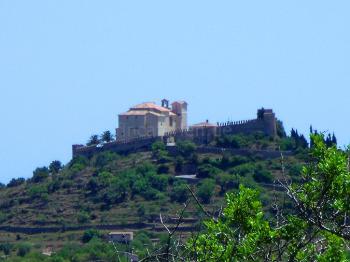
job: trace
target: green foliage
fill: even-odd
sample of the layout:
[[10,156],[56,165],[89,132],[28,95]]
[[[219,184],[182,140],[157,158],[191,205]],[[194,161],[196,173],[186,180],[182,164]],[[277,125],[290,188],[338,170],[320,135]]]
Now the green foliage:
[[25,243],[20,243],[17,248],[17,255],[23,257],[29,253],[32,247],[31,244],[27,243],[23,242]]
[[197,177],[201,178],[205,178],[214,177],[221,172],[221,170],[215,167],[210,164],[202,164],[204,165],[200,165],[198,169]]
[[10,255],[11,252],[13,248],[13,245],[9,243],[1,243],[0,246],[0,251],[2,251],[6,256]]
[[97,153],[96,159],[94,165],[98,168],[102,168],[114,161],[118,159],[119,159],[119,155],[113,152],[107,151],[105,151],[98,154]]
[[151,147],[153,153],[156,154],[160,151],[162,151],[166,150],[166,146],[163,142],[159,141],[157,141],[153,143]]
[[94,229],[89,229],[85,231],[84,232],[82,238],[82,242],[84,243],[88,243],[91,239],[96,238],[100,238],[102,235],[98,230]]
[[216,145],[220,147],[238,149],[247,146],[247,143],[243,135],[226,135],[224,136],[218,137],[216,140]]
[[48,189],[47,185],[43,184],[38,184],[40,185],[34,185],[30,187],[29,187],[28,191],[28,195],[29,195],[31,199],[38,199],[36,198],[47,201],[48,197]]
[[62,163],[60,161],[56,160],[55,160],[51,162],[49,166],[49,171],[54,174],[57,174],[62,168]]
[[254,172],[253,177],[256,182],[268,183],[272,183],[273,181],[273,177],[271,173],[269,171],[262,167],[258,168],[256,168]]
[[[113,136],[111,132],[108,130],[104,132],[103,133],[101,136],[101,141],[106,142],[107,142],[107,143],[112,141],[113,140]],[[96,142],[98,141],[93,141]]]
[[197,190],[197,195],[202,202],[206,204],[210,203],[210,201],[215,192],[215,181],[212,179],[205,179],[200,182],[200,183]]
[[46,167],[39,167],[41,168],[36,168],[33,172],[33,176],[31,180],[32,182],[37,183],[41,182],[45,180],[49,177],[49,169]]
[[89,139],[87,143],[87,146],[90,146],[99,144],[101,142],[98,135],[92,135]]
[[189,141],[179,141],[181,142],[177,142],[176,145],[177,149],[181,156],[186,157],[184,158],[189,158],[193,155],[196,150],[197,147],[193,142]]
[[152,180],[151,183],[152,187],[160,191],[166,191],[167,189],[169,177],[166,175],[155,175]]
[[350,193],[349,183],[350,179],[350,173],[348,167],[348,155],[338,150],[335,146],[329,147],[325,144],[322,136],[312,136],[313,148],[312,152],[313,162],[303,168],[302,173],[305,182],[288,188],[288,194],[294,200],[295,208],[298,212],[283,217],[269,217],[264,214],[257,191],[240,186],[238,193],[227,194],[227,205],[218,221],[210,219],[204,223],[206,230],[190,240],[187,245],[187,249],[190,253],[189,257],[199,261],[349,261],[347,247],[350,235],[346,228],[347,215],[350,211],[349,197]]
[[189,191],[186,185],[186,183],[180,180],[178,180],[174,182],[172,191],[171,191],[170,195],[171,201],[176,201],[180,203],[182,203],[186,202],[189,197]]
[[277,133],[278,137],[283,138],[285,138],[287,136],[286,133],[284,126],[282,121],[278,120],[277,119],[276,125]]
[[7,187],[15,187],[21,185],[25,183],[25,179],[23,178],[15,178],[11,179],[9,183],[8,182]]
[[220,187],[220,193],[222,194],[226,192],[231,189],[238,189],[239,181],[236,175],[228,174],[226,173],[222,173],[216,176],[216,185],[217,183]]
[[90,214],[84,211],[81,211],[77,213],[77,222],[82,224],[87,223],[90,219]]

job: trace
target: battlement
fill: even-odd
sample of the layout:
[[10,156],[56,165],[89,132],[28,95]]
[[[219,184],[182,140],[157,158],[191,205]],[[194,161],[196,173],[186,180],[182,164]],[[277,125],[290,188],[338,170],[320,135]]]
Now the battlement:
[[145,149],[150,149],[151,145],[156,141],[178,141],[189,140],[199,144],[207,144],[213,141],[217,136],[237,134],[249,134],[257,132],[262,132],[267,135],[273,137],[277,135],[276,117],[272,109],[266,109],[262,108],[257,111],[257,119],[235,121],[219,122],[215,125],[211,124],[207,121],[207,122],[192,126],[192,127],[183,129],[179,128],[173,131],[164,133],[162,136],[144,136],[131,139],[124,139],[102,144],[89,146],[79,145],[72,145],[73,157],[80,155],[90,157],[96,153],[108,150],[117,153],[124,153]]

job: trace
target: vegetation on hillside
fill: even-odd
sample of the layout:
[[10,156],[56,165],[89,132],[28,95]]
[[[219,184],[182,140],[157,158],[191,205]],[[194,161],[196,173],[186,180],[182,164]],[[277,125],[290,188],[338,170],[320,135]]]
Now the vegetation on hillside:
[[[103,152],[95,155],[91,158],[77,157],[64,166],[58,161],[54,161],[47,167],[36,168],[31,179],[14,179],[5,187],[0,188],[0,221],[2,225],[21,226],[61,226],[63,230],[68,226],[115,224],[122,225],[141,224],[147,230],[137,234],[133,246],[134,251],[142,257],[147,257],[146,248],[154,255],[166,246],[170,252],[176,242],[174,233],[169,243],[165,235],[152,232],[156,223],[162,228],[159,213],[175,218],[185,202],[186,208],[181,217],[197,220],[190,227],[199,234],[177,250],[189,260],[197,259],[211,261],[226,257],[223,261],[261,260],[263,255],[269,254],[268,261],[288,260],[292,254],[296,254],[292,261],[313,260],[326,261],[331,255],[340,254],[345,259],[345,237],[338,233],[342,222],[329,216],[322,229],[319,223],[321,218],[316,216],[319,207],[324,215],[331,210],[334,214],[346,216],[347,208],[346,204],[348,171],[344,171],[346,153],[335,148],[336,138],[331,136],[315,136],[311,143],[312,155],[307,140],[294,129],[289,137],[280,129],[280,137],[273,139],[260,133],[249,135],[231,135],[218,138],[211,146],[239,149],[245,148],[263,150],[291,150],[296,154],[282,159],[266,159],[258,155],[234,155],[228,151],[222,154],[198,154],[196,145],[189,141],[177,142],[175,154],[169,152],[162,142],[153,143],[151,151],[120,155],[110,152]],[[30,237],[21,234],[5,236],[0,233],[1,241],[0,250],[15,261],[77,261],[104,260],[109,261],[117,259],[114,247],[105,240],[106,232],[88,231],[65,237],[58,234],[52,237],[52,245],[59,251],[50,258],[39,254],[41,239],[34,243]],[[199,180],[190,180],[176,177],[185,174],[196,174]],[[102,141],[109,142],[110,136],[105,132]],[[321,192],[332,199],[320,200]],[[276,247],[285,248],[276,256]],[[329,172],[329,181],[321,177]],[[117,246],[118,251],[122,251],[127,247]],[[304,215],[296,207],[304,207]],[[298,239],[306,240],[305,245],[299,243]],[[176,227],[176,221],[167,223]],[[220,213],[221,207],[226,204],[226,208]],[[208,219],[208,214],[212,215],[215,219]],[[320,246],[314,243],[322,239]],[[331,203],[333,209],[327,209]],[[289,197],[282,190],[287,190]],[[329,231],[330,223],[334,223]]]

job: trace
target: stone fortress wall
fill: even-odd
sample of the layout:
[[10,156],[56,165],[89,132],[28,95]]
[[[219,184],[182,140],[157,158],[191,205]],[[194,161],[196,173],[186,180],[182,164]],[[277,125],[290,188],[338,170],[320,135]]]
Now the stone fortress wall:
[[257,115],[257,119],[232,122],[218,123],[214,126],[208,126],[186,129],[180,129],[176,131],[168,133],[161,137],[141,137],[130,140],[119,141],[115,141],[99,145],[88,146],[80,145],[72,145],[73,157],[80,156],[90,157],[97,153],[105,151],[111,151],[117,153],[121,153],[134,152],[140,150],[150,149],[152,144],[156,141],[173,142],[189,140],[197,144],[208,144],[214,140],[217,136],[239,134],[249,134],[257,132],[262,132],[269,136],[275,137],[277,134],[276,118],[274,112],[270,109],[259,109]]

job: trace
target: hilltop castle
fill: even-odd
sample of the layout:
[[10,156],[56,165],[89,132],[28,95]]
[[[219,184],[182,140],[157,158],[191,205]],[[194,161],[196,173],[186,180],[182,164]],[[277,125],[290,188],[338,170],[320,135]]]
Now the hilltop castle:
[[81,145],[72,145],[73,156],[82,155],[87,156],[91,156],[96,153],[106,150],[117,152],[117,153],[134,151],[144,148],[149,148],[152,143],[158,140],[166,142],[175,142],[183,140],[190,140],[198,144],[208,144],[213,141],[216,137],[224,135],[241,134],[248,134],[256,132],[261,132],[274,138],[277,134],[277,123],[275,115],[272,109],[265,109],[263,108],[258,110],[256,119],[240,121],[231,121],[213,124],[207,121],[188,127],[187,118],[187,110],[188,104],[184,101],[176,101],[172,103],[170,109],[168,100],[163,99],[161,106],[151,102],[142,103],[132,107],[126,112],[119,115],[119,125],[116,131],[116,140],[111,142],[98,145],[87,146]]
[[119,114],[119,126],[116,131],[117,141],[121,141],[133,139],[140,137],[161,137],[168,133],[178,130],[182,130],[187,129],[187,103],[184,101],[176,101],[171,104],[171,110],[169,107],[169,101],[163,98],[161,107],[152,102],[143,103],[135,106],[125,113]]

